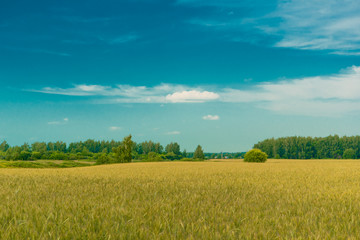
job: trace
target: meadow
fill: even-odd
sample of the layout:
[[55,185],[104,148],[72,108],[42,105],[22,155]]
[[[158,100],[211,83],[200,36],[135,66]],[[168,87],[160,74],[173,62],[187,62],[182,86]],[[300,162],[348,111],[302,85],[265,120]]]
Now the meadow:
[[12,161],[0,160],[0,168],[64,168],[81,167],[90,166],[95,164],[95,162],[93,161],[89,161],[85,159],[86,160],[46,160],[24,161]]
[[0,239],[240,239],[273,239],[296,238],[301,239],[358,238],[360,234],[360,161],[354,160],[269,160],[265,163],[245,163],[239,160],[227,161],[131,163],[60,169],[18,169],[4,168],[0,169]]

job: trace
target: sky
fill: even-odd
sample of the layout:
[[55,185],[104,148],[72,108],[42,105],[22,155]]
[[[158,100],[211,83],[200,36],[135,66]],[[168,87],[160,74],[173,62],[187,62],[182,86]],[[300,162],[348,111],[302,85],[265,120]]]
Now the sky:
[[188,0],[106,0],[99,1],[49,0],[3,0],[0,12],[0,141],[5,140],[11,145],[41,141],[62,141],[69,142],[90,139],[103,140],[119,140],[131,133],[136,142],[150,140],[162,143],[178,142],[182,148],[191,153],[199,143],[206,152],[237,152],[250,150],[256,142],[273,137],[296,136],[360,135],[360,27],[360,3],[356,0]]

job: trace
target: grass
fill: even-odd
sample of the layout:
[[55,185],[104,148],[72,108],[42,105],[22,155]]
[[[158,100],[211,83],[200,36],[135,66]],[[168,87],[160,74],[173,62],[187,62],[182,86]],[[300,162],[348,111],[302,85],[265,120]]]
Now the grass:
[[357,239],[360,234],[360,161],[352,160],[270,160],[265,163],[246,163],[236,160],[220,162],[162,162],[122,164],[62,169],[0,169],[0,239],[240,239],[282,239],[286,238],[309,239]]
[[47,160],[27,161],[7,161],[3,160],[2,162],[0,159],[0,168],[62,168],[79,167],[90,166],[94,164],[94,162],[88,162],[77,160],[72,160],[68,161],[64,160]]

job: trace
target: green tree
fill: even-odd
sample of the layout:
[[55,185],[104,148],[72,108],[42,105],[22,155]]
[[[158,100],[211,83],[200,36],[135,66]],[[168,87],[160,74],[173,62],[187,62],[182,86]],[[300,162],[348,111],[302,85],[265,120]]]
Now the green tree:
[[131,140],[132,136],[130,135],[126,137],[125,137],[121,143],[118,147],[113,148],[113,152],[115,153],[115,162],[122,163],[124,163],[131,162],[132,158],[132,153],[133,141]]
[[182,153],[183,158],[187,158],[187,151],[184,149]]
[[252,149],[245,154],[244,159],[245,162],[266,162],[267,158],[268,157],[266,153],[262,152],[260,149]]
[[29,160],[31,156],[31,152],[27,151],[22,151],[21,150],[19,159],[22,160]]
[[159,161],[163,160],[158,153],[154,152],[149,152],[148,155],[148,159],[146,160],[154,162],[155,161]]
[[201,146],[199,145],[198,145],[194,153],[194,154],[193,158],[198,159],[203,159],[205,158],[203,150]]
[[40,152],[33,151],[31,155],[31,159],[34,160],[40,159],[42,155],[41,154]]
[[356,153],[354,149],[350,148],[348,149],[346,149],[343,154],[343,159],[355,159],[356,157]]
[[180,151],[180,146],[179,144],[175,142],[175,143],[172,142],[166,146],[165,149],[166,153],[171,153],[171,152],[175,154],[175,155],[179,155],[181,154]]
[[47,144],[44,142],[37,142],[33,143],[31,148],[33,152],[34,151],[39,152],[42,154],[47,151]]
[[105,153],[100,153],[96,161],[96,164],[106,164],[110,162],[110,160],[109,156]]
[[21,146],[21,150],[24,151],[30,152],[30,148],[29,144],[25,143],[22,145]]
[[20,157],[21,149],[19,146],[14,146],[16,147],[12,147],[8,148],[8,149],[5,154],[5,159],[8,160],[21,160],[21,155]]
[[9,145],[6,141],[3,141],[0,145],[0,151],[5,152],[9,149],[10,146]]
[[171,152],[170,152],[166,154],[165,153],[165,158],[170,160],[174,160],[177,159],[177,155],[175,153]]

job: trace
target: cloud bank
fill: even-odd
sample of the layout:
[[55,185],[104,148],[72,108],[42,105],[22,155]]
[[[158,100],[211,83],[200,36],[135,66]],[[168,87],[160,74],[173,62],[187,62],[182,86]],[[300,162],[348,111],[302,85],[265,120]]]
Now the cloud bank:
[[103,96],[109,98],[103,102],[106,103],[178,103],[201,103],[218,99],[220,96],[216,93],[202,90],[202,88],[193,88],[183,85],[162,84],[153,87],[124,85],[117,85],[116,87],[97,85],[92,85],[80,84],[70,88],[45,87],[39,90],[30,90],[30,91],[49,94],[73,96]]
[[[292,114],[318,116],[335,116],[348,113],[356,112],[360,110],[360,67],[354,66],[344,70],[337,74],[326,76],[318,76],[295,79],[291,79],[272,82],[265,82],[255,83],[249,87],[243,89],[235,88],[228,88],[212,87],[216,90],[210,91],[203,86],[193,87],[182,85],[163,84],[151,87],[143,86],[119,85],[115,87],[98,85],[76,85],[71,88],[52,88],[48,87],[38,90],[31,90],[29,91],[44,93],[83,97],[91,97],[97,99],[96,103],[162,103],[177,104],[190,103],[197,104],[211,102],[254,104],[254,106],[283,114]],[[205,120],[217,120],[220,118],[216,115],[203,116]]]

